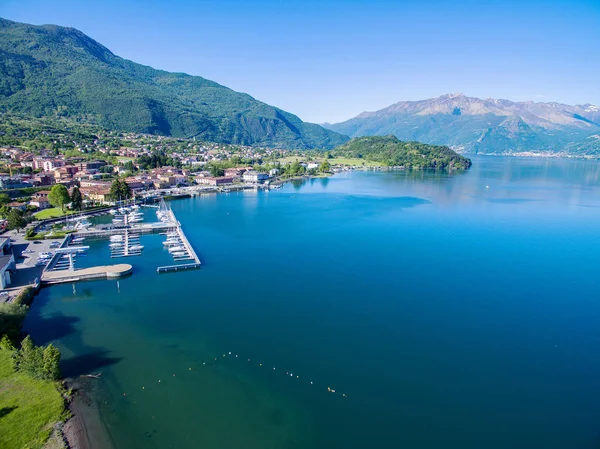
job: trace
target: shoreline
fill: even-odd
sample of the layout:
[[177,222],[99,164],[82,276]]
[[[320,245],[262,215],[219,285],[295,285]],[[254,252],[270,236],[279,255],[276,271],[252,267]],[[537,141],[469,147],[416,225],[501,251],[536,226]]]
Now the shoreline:
[[73,396],[67,407],[71,413],[72,416],[65,422],[61,431],[63,439],[66,443],[68,449],[115,449],[116,447],[110,436],[110,434],[101,417],[99,409],[93,397],[95,387],[91,384],[91,380],[77,379],[70,378],[65,380],[67,387],[73,389]]

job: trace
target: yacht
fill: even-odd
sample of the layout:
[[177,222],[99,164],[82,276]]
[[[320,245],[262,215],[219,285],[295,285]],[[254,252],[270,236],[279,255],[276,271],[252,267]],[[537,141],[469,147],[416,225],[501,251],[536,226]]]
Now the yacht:
[[170,253],[180,252],[185,250],[185,247],[181,245],[177,246],[173,246],[168,249]]
[[129,250],[134,251],[139,251],[143,250],[144,246],[142,245],[134,245],[129,247]]

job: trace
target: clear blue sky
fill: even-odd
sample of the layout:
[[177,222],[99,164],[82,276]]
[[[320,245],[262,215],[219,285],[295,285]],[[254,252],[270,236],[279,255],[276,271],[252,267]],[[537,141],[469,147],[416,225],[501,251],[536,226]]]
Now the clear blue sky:
[[376,110],[401,100],[418,100],[452,92],[487,98],[600,104],[600,0],[538,1],[481,0],[477,1],[415,0],[411,1],[243,0],[172,0],[168,1],[112,0],[0,0],[0,17],[35,24],[49,23],[78,28],[120,56],[157,68],[203,76],[296,114],[305,120],[314,122],[341,121],[366,110]]

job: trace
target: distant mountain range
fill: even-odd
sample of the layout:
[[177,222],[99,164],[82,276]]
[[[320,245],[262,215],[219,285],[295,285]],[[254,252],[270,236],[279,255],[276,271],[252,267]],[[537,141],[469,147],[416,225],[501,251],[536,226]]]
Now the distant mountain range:
[[341,123],[323,125],[331,130],[354,137],[372,135],[394,135],[402,140],[449,146],[457,151],[465,153],[500,154],[523,153],[579,155],[600,155],[600,107],[589,104],[572,106],[556,103],[515,102],[504,100],[471,98],[461,94],[448,94],[436,98],[420,101],[402,101],[375,112],[364,112],[356,117]]
[[36,26],[0,19],[0,112],[18,112],[37,116],[58,115],[82,118],[108,128],[124,131],[159,134],[177,137],[196,137],[203,140],[237,144],[299,149],[332,148],[348,141],[347,137],[314,124],[305,123],[296,116],[201,77],[158,70],[123,59],[78,30],[51,25]]

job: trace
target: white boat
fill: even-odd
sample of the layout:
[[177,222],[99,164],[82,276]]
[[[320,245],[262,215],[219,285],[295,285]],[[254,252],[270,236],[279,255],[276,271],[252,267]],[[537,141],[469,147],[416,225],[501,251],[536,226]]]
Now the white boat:
[[115,209],[111,209],[109,212],[110,214],[115,215],[119,212]]
[[119,248],[123,246],[123,244],[122,243],[118,243],[117,242],[109,244],[109,247],[112,248]]
[[76,237],[71,240],[71,243],[80,243],[84,242],[85,238],[83,237]]
[[173,246],[167,249],[171,252],[171,253],[184,251],[185,249],[185,247],[180,245],[178,246]]
[[144,246],[142,245],[134,245],[129,247],[129,250],[134,251],[139,251],[143,250]]
[[121,235],[114,235],[109,237],[111,242],[121,241],[123,240],[123,236]]
[[187,256],[187,253],[184,251],[176,251],[178,252],[174,252],[171,254],[175,257],[182,257]]

